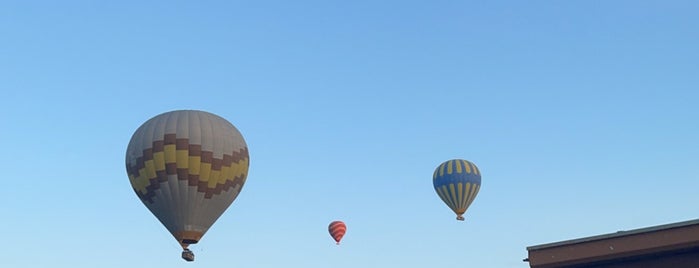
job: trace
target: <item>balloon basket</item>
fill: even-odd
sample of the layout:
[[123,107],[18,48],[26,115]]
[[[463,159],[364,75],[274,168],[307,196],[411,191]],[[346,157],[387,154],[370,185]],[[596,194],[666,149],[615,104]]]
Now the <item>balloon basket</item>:
[[185,249],[182,253],[182,258],[187,261],[190,262],[194,261],[194,255],[192,251],[188,249]]

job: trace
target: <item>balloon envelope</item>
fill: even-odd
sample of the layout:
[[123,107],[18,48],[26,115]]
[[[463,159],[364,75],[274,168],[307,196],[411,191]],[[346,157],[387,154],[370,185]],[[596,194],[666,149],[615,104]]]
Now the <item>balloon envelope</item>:
[[336,242],[339,246],[341,240],[345,234],[347,229],[345,223],[341,221],[334,221],[329,224],[328,229],[329,232],[331,236]]
[[236,199],[246,180],[249,164],[248,148],[241,134],[231,123],[216,115],[204,111],[180,110],[163,113],[148,120],[135,131],[129,143],[126,154],[126,168],[130,182],[136,194],[147,208],[151,211],[184,248],[191,244],[197,243],[212,225],[232,203]]
[[453,159],[440,164],[436,169],[433,175],[433,185],[437,193],[447,206],[452,209],[457,216],[457,220],[464,220],[463,215],[475,198],[480,188],[481,182],[481,174],[476,165],[468,161],[460,159]]

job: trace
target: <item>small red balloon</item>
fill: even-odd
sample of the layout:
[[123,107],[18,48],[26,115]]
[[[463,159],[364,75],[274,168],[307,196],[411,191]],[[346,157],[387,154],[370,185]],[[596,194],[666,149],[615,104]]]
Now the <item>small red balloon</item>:
[[328,227],[329,232],[332,237],[336,242],[339,246],[341,240],[345,234],[347,229],[345,223],[341,221],[332,221]]

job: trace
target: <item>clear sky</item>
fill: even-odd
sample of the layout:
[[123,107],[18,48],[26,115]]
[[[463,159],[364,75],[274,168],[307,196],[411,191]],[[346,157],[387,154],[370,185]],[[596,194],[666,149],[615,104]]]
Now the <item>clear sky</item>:
[[[0,2],[0,98],[3,185],[0,189],[0,230],[5,244],[0,254],[3,267],[144,267],[526,267],[527,246],[699,218],[699,174],[699,22],[697,1],[122,1],[7,1]],[[196,246],[197,261],[189,264],[180,259],[180,246],[136,197],[127,179],[124,162],[126,147],[133,132],[148,119],[165,111],[194,108],[218,114],[236,125],[248,143],[251,160],[249,177],[239,197]],[[439,198],[432,187],[432,173],[437,164],[453,158],[464,158],[477,164],[483,174],[481,191],[461,223]],[[349,231],[338,248],[329,236],[326,226],[335,219],[346,221]]]

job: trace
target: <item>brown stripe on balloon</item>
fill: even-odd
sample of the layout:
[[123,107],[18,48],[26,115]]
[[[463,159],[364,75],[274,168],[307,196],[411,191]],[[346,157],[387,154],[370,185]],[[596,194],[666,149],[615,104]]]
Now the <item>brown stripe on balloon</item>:
[[[199,189],[196,190],[204,193],[204,198],[209,199],[214,196],[214,189],[217,189],[214,187],[215,188],[210,188],[209,189],[208,184],[204,184],[204,187],[202,188],[200,183],[199,187],[200,185]],[[218,186],[218,185],[219,184],[215,185]]]
[[186,168],[178,168],[177,171],[177,176],[178,180],[188,180],[189,178],[189,170]]
[[201,145],[193,144],[189,144],[188,150],[189,152],[189,156],[195,156],[193,157],[201,156]]
[[140,158],[140,162],[142,162],[142,163],[146,161],[154,159],[153,158],[153,148],[148,148],[144,150],[143,151],[143,156],[144,157]]
[[164,150],[164,141],[162,140],[158,140],[153,142],[153,146],[152,151],[155,152],[163,152]]
[[160,188],[160,184],[156,178],[151,178],[153,179],[149,179],[149,184],[146,188],[146,193],[142,194],[138,191],[136,191],[141,200],[145,202],[146,201],[150,203],[153,203],[153,199],[155,195],[155,190],[159,189]]
[[165,134],[164,137],[163,141],[165,145],[177,144],[176,143],[176,135],[174,134]]
[[154,195],[154,191],[160,188],[160,184],[157,181],[157,179],[150,179],[149,181],[149,185],[145,187],[147,191],[146,195]]
[[[209,195],[213,196],[214,194],[216,195],[220,194],[220,193],[223,188],[225,184],[225,183],[223,184],[218,184],[212,189],[207,189],[207,193],[205,194],[205,198]],[[227,180],[226,183],[228,182]]]
[[226,182],[224,186],[223,191],[227,191],[231,188],[237,185],[241,185],[241,189],[243,184],[244,185],[246,174],[242,174],[242,176],[236,176],[231,180],[226,181]]
[[135,163],[134,164],[135,172],[145,167],[143,158],[142,156],[137,158]]
[[135,175],[135,177],[139,177],[141,169],[145,168],[145,162],[152,159],[153,157],[153,153],[151,148],[150,148],[143,150],[143,155],[137,158],[135,162],[135,165],[132,166],[133,170],[130,173]]
[[248,159],[249,158],[249,154],[248,149],[249,148],[246,147],[242,148],[237,152],[234,151],[232,154],[233,162],[238,163],[239,163],[240,160]]
[[[222,192],[227,192],[232,188],[239,185],[242,190],[244,184],[247,173],[240,176],[236,176],[231,180],[227,178],[223,184],[218,184],[213,188],[208,188],[208,182],[199,181],[199,175],[188,174],[188,170],[184,169],[179,169],[178,172],[187,172],[187,176],[188,186],[197,186],[197,191],[205,194],[205,199],[211,199],[214,195],[218,195]],[[161,183],[167,182],[167,173],[164,171],[157,171],[155,178],[149,178],[149,184],[146,188],[146,193],[138,196],[143,200],[152,203],[152,199],[155,195],[155,190],[159,189]],[[179,178],[177,178],[183,180],[185,179]]]
[[189,139],[183,138],[179,138],[181,139],[176,139],[176,150],[188,150],[189,148]]
[[225,182],[221,184],[217,184],[216,187],[207,190],[210,192],[214,195],[218,195],[225,189],[227,190],[233,186],[233,182],[230,180],[226,180]]
[[222,160],[222,165],[228,167],[230,167],[233,161],[233,159],[232,155],[224,154]]
[[[222,184],[217,185],[217,188],[215,194],[220,194],[223,190],[223,192],[228,191],[228,190],[236,185],[242,184],[238,177],[234,177],[234,179],[232,180],[227,180]],[[219,188],[218,186],[220,185],[221,187]]]
[[202,151],[201,154],[201,163],[212,163],[213,156],[213,152],[206,151]]
[[165,166],[165,170],[167,175],[177,175],[177,163],[166,163]]
[[189,178],[188,179],[188,186],[197,186],[198,184],[199,179],[199,175],[189,174],[188,173]]
[[140,174],[136,165],[131,165],[128,163],[126,164],[127,174],[133,176],[134,178],[138,178]]
[[[166,134],[163,140],[153,141],[153,147],[143,150],[143,156],[136,159],[136,170],[141,170],[139,169],[145,168],[145,162],[153,159],[153,154],[157,152],[164,152],[164,144],[176,144],[176,149],[190,149],[189,156],[196,156],[201,154],[201,145],[188,145],[188,139],[175,139],[175,134]],[[167,174],[172,175],[177,174],[176,167],[174,170],[171,166],[166,165]],[[140,172],[134,171],[130,174],[138,174]]]
[[206,193],[206,189],[208,188],[208,183],[203,181],[198,181],[197,184],[197,191],[199,192]]
[[245,180],[243,179],[239,179],[239,177],[235,177],[237,178],[235,179],[229,183],[225,184],[224,189],[223,187],[223,192],[227,192],[228,191],[232,188],[236,186],[240,186],[238,188],[238,192],[239,192],[243,189]]
[[[140,177],[140,170],[145,168],[145,162],[153,159],[153,154],[157,152],[163,152],[165,144],[175,144],[178,150],[182,150],[187,149],[189,156],[195,157],[200,156],[200,163],[208,163],[212,165],[211,169],[219,171],[226,167],[230,167],[235,163],[240,163],[241,160],[248,160],[249,154],[247,147],[241,149],[230,154],[224,154],[222,158],[213,158],[213,152],[201,150],[201,145],[193,144],[189,144],[189,139],[175,139],[173,134],[167,134],[164,140],[156,141],[153,142],[153,148],[143,149],[143,156],[136,159],[135,164],[127,167],[127,172],[136,178]],[[189,186],[197,187],[197,191],[205,194],[205,198],[209,199],[238,185],[242,188],[247,174],[243,174],[232,178],[222,178],[225,183],[219,184],[212,188],[208,188],[208,182],[199,181],[199,175],[190,174],[188,168],[177,168],[176,163],[169,163],[165,165],[165,170],[157,171],[155,178],[148,178],[150,184],[146,188],[146,192],[139,195],[142,200],[153,203],[152,199],[155,195],[154,191],[159,188],[159,184],[167,181],[167,175],[177,175],[178,180],[186,180]]]
[[[213,158],[213,152],[205,151],[201,151],[201,145],[193,144],[189,144],[189,139],[174,139],[174,134],[166,134],[165,140],[158,140],[153,142],[153,147],[143,150],[143,162],[153,159],[153,153],[164,151],[164,145],[176,144],[176,150],[188,150],[188,156],[201,156],[203,161],[206,163],[210,163]],[[237,163],[241,160],[247,159],[249,156],[248,148],[244,147],[237,152],[233,151],[230,155],[226,154],[222,158],[224,165],[229,165],[234,162]],[[172,137],[168,136],[172,135]]]
[[141,175],[139,169],[134,166],[131,166],[131,172],[127,173],[132,176],[133,176],[134,179],[136,179],[140,177],[141,177]]
[[167,173],[165,171],[161,170],[162,171],[156,171],[156,177],[158,182],[167,182]]
[[215,188],[214,188],[212,192],[216,195],[218,195],[225,189],[226,191],[234,185],[234,182],[230,180],[226,180],[225,183],[221,184],[217,184]]
[[213,158],[212,161],[212,165],[211,169],[216,171],[220,171],[222,166],[222,161],[221,159]]
[[205,198],[208,199],[212,198],[214,195],[218,195],[222,192],[226,192],[231,188],[237,185],[240,185],[241,190],[244,182],[243,176],[237,176],[232,180],[228,180],[228,179],[222,184],[218,184],[213,188],[207,188],[204,193],[205,193]]
[[[136,194],[139,198],[140,199],[143,201],[145,201],[146,200],[145,195],[140,192],[139,190],[133,189]],[[152,199],[151,201],[148,202],[151,203],[152,203]]]

